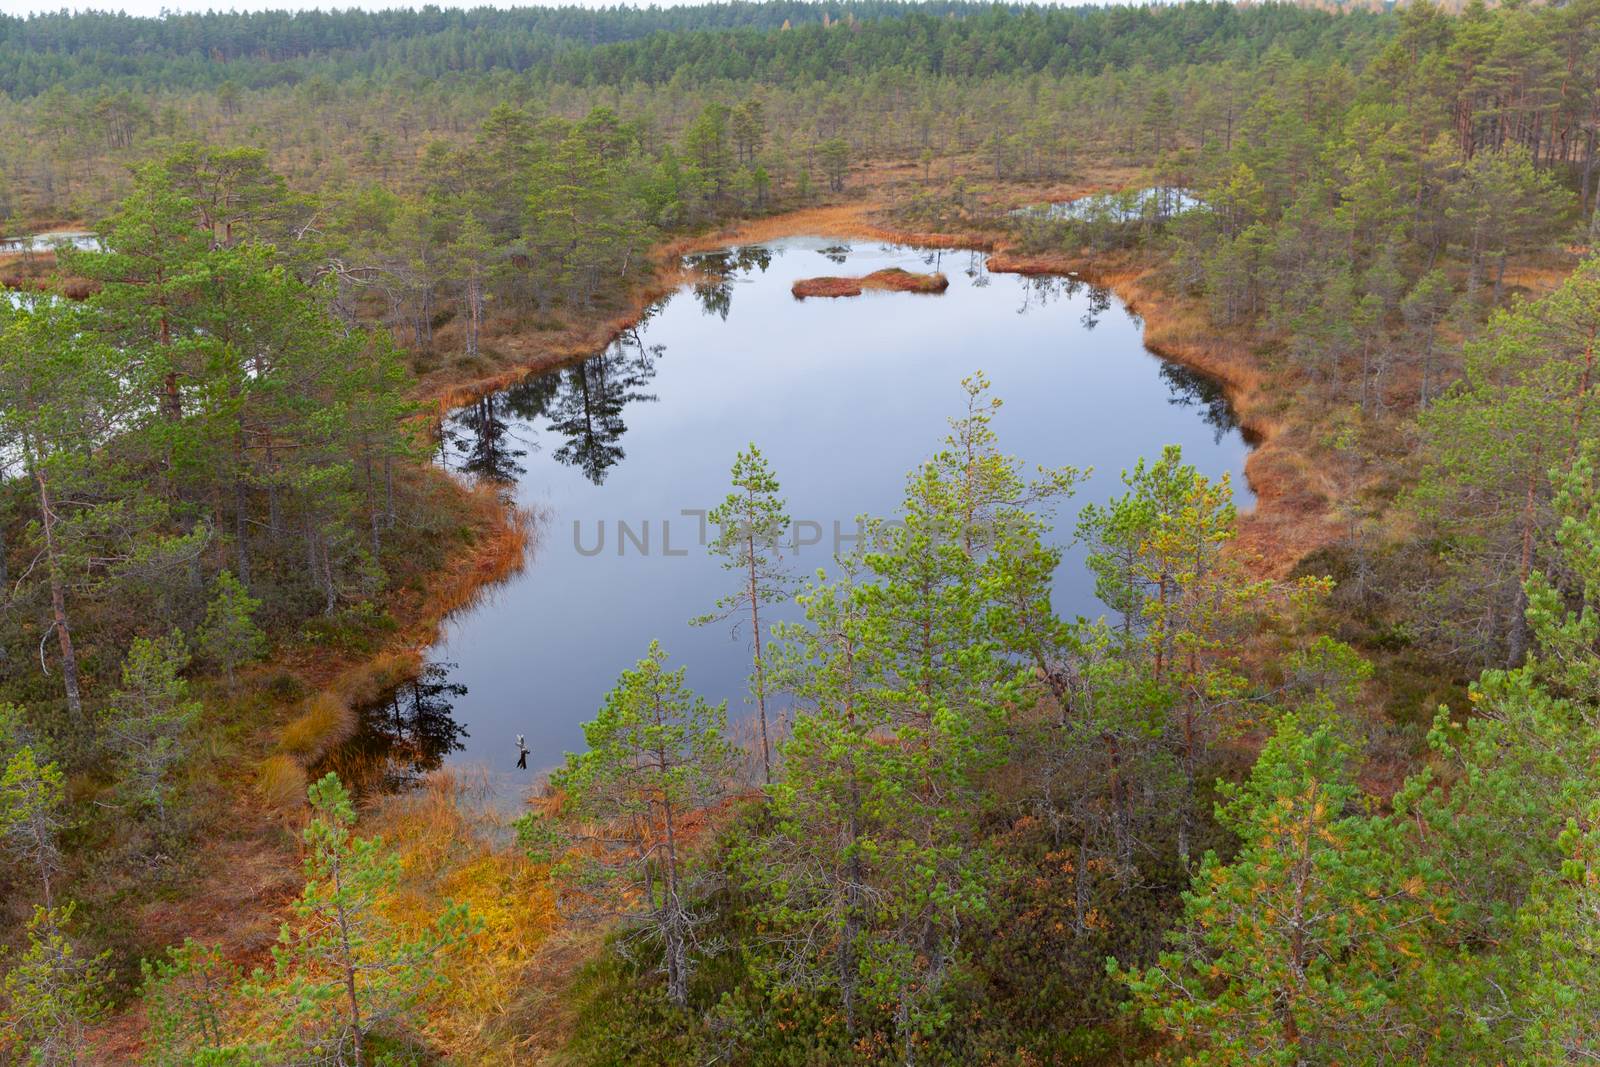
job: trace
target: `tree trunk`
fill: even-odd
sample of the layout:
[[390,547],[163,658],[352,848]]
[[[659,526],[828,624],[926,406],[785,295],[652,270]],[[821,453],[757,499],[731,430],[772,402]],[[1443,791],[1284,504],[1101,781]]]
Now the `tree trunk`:
[[242,478],[236,478],[234,486],[235,540],[236,558],[239,582],[248,589],[251,582],[251,561],[248,540],[247,507],[247,493],[245,484]]
[[682,1008],[688,1004],[688,966],[684,908],[679,881],[674,821],[670,803],[664,802],[663,807],[666,836],[666,878],[664,888],[664,916],[663,931],[666,944],[666,959],[668,998]]
[[[337,924],[339,929],[346,998],[350,1017],[350,1027],[354,1037],[354,1067],[362,1067],[364,1060],[363,1040],[364,1028],[356,982],[356,965],[350,939],[350,921],[342,902],[337,907]],[[342,894],[341,867],[336,864],[333,869],[335,895]]]
[[39,493],[43,532],[45,536],[52,618],[62,662],[62,668],[68,709],[75,716],[81,717],[83,712],[80,685],[79,667],[66,608],[65,589],[56,534],[56,519],[49,487],[44,471],[35,464],[34,473]]
[[753,530],[748,536],[749,565],[748,584],[754,645],[754,678],[758,709],[758,714],[765,784],[771,786],[771,774],[770,751],[765,695],[761,632],[759,618],[759,597],[755,561],[755,540]]

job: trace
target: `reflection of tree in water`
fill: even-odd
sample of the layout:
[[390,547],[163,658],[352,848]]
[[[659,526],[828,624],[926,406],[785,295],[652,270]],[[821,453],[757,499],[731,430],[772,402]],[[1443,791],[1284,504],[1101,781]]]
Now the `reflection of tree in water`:
[[1185,408],[1198,408],[1203,421],[1213,428],[1214,443],[1219,443],[1230,433],[1238,429],[1238,423],[1220,382],[1188,367],[1163,360],[1160,365],[1160,373],[1172,392],[1168,403]]
[[533,426],[542,415],[549,419],[549,430],[566,438],[553,454],[556,461],[579,468],[595,485],[603,482],[606,472],[625,456],[619,442],[626,428],[621,416],[627,403],[656,399],[638,389],[652,378],[664,346],[645,346],[637,326],[599,355],[564,370],[532,375],[505,389],[485,396],[456,411],[441,429],[442,462],[454,469],[502,483],[514,483],[526,470],[520,461],[537,447]]
[[621,415],[628,402],[654,401],[657,397],[639,390],[655,376],[655,363],[665,348],[661,345],[645,346],[637,328],[624,334],[603,353],[560,373],[560,386],[548,410],[552,429],[567,439],[553,454],[558,461],[578,468],[596,485],[602,484],[609,469],[626,456],[619,440],[627,429]]
[[441,429],[441,443],[446,464],[464,472],[503,483],[514,482],[525,470],[519,462],[534,444],[526,434],[528,423],[543,412],[556,391],[558,381],[554,375],[533,375],[506,389],[486,395],[456,411]]
[[1088,305],[1086,311],[1080,318],[1080,324],[1086,331],[1094,329],[1100,318],[1111,306],[1111,295],[1109,289],[1103,287],[1090,285],[1088,289]]
[[835,264],[844,264],[851,250],[848,245],[837,244],[817,250],[820,254]]
[[1016,313],[1024,314],[1064,299],[1071,299],[1087,289],[1087,308],[1078,321],[1085,331],[1094,330],[1104,313],[1113,305],[1109,289],[1087,283],[1082,278],[1048,275],[1024,276],[1022,287],[1022,302]]
[[467,686],[449,680],[449,671],[457,665],[450,663],[428,663],[416,679],[402,684],[386,697],[362,709],[359,733],[335,758],[341,776],[359,783],[365,789],[396,790],[417,782],[425,775],[439,768],[450,753],[462,750],[467,729],[453,718],[454,702],[467,693]]
[[992,278],[987,269],[987,253],[983,253],[976,250],[967,250],[968,262],[963,273],[972,280],[973,286],[977,288],[987,287],[991,282]]
[[696,272],[700,279],[694,283],[693,291],[704,313],[726,319],[731,309],[733,275],[757,270],[764,273],[772,262],[773,252],[765,246],[754,245],[728,250],[696,254],[684,257],[685,266]]

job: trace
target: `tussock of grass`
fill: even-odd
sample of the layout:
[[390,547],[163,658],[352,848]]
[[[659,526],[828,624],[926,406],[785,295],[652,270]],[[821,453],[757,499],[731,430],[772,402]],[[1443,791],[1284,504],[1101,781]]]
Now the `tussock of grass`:
[[949,287],[948,279],[942,272],[920,273],[907,271],[900,268],[886,268],[867,275],[863,280],[865,287],[890,291],[929,293],[942,293]]
[[792,295],[797,299],[812,297],[832,298],[858,296],[864,291],[861,279],[835,276],[822,276],[813,278],[797,280],[791,287]]
[[279,753],[267,757],[260,765],[257,776],[257,788],[268,807],[281,811],[292,811],[304,803],[307,785],[306,772],[300,763],[290,755]]
[[280,746],[284,752],[297,757],[307,765],[315,762],[335,746],[351,736],[357,724],[357,715],[351,706],[335,692],[325,691],[314,696],[306,701],[300,714],[285,727],[280,737]]
[[417,676],[421,668],[422,658],[419,652],[412,650],[381,652],[363,663],[341,675],[330,688],[330,692],[336,694],[350,707],[358,707],[372,703],[402,683]]

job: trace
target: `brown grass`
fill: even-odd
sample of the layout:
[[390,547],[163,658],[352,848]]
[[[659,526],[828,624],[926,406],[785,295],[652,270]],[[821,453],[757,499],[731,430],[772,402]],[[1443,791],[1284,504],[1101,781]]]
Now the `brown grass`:
[[288,753],[278,753],[263,759],[258,772],[258,789],[263,800],[271,809],[282,812],[294,810],[305,802],[306,790],[308,783],[305,768],[301,761]]
[[859,296],[864,292],[863,279],[853,277],[822,276],[813,278],[797,280],[791,287],[792,294],[797,300],[809,297],[830,298]]
[[323,691],[308,699],[299,715],[288,723],[281,732],[279,744],[283,752],[296,758],[308,767],[318,761],[334,748],[354,734],[358,721],[356,712],[348,702],[332,691]]
[[799,300],[808,297],[850,297],[860,295],[866,290],[935,294],[942,293],[949,287],[948,277],[941,273],[914,273],[898,268],[885,268],[861,277],[846,277],[826,276],[796,281],[791,288],[792,295]]
[[[465,953],[441,961],[450,983],[447,993],[428,1010],[427,1032],[432,1044],[454,1062],[488,1065],[536,1062],[534,1053],[555,1047],[531,1048],[526,1034],[534,1027],[524,1024],[530,991],[550,982],[563,986],[588,953],[566,962],[567,954],[546,949],[560,921],[547,868],[530,860],[516,844],[503,815],[489,803],[489,785],[474,774],[444,771],[434,775],[418,790],[382,799],[366,819],[366,829],[381,834],[401,859],[401,883],[389,906],[390,914],[405,925],[425,926],[447,900],[465,904],[481,926]],[[541,999],[535,1013],[544,1017],[548,1007]],[[553,1035],[559,1042],[565,1028]]]
[[[1258,443],[1245,468],[1259,503],[1242,521],[1242,542],[1276,571],[1287,570],[1300,555],[1328,539],[1332,525],[1329,503],[1339,491],[1310,434],[1284,411],[1285,378],[1253,353],[1247,339],[1213,329],[1199,306],[1163,291],[1156,278],[1157,261],[1018,257],[993,233],[921,233],[887,227],[873,215],[885,202],[873,196],[760,219],[662,246],[650,279],[602,314],[568,317],[542,329],[511,322],[490,323],[485,340],[497,364],[480,373],[452,366],[422,376],[417,391],[439,414],[532,373],[591,355],[636,324],[649,306],[692,278],[679,264],[683,254],[802,235],[989,251],[991,270],[1054,274],[1074,271],[1111,289],[1144,319],[1146,345],[1163,356],[1221,379],[1239,418]],[[188,898],[149,904],[136,920],[153,938],[176,942],[186,935],[223,944],[241,961],[259,960],[298,881],[293,840],[283,822],[260,809],[296,812],[303,803],[308,760],[346,712],[414,673],[445,619],[521,568],[532,534],[531,518],[505,506],[492,489],[464,489],[446,474],[430,467],[418,474],[465,505],[473,542],[416,587],[393,592],[386,605],[400,625],[386,647],[370,657],[343,658],[301,649],[254,673],[261,679],[287,670],[316,692],[280,736],[263,736],[264,757],[235,766],[233,833],[202,845],[199,884]],[[591,939],[564,935],[545,942],[536,957],[524,956],[510,1000],[494,993],[498,1022],[476,1033],[440,1033],[441,1043],[478,1055],[495,1032],[523,1035],[519,1052],[533,1058],[559,1047],[569,1021],[558,995],[567,977],[592,950]],[[102,1063],[129,1063],[138,1045],[136,1011],[106,1027]],[[464,867],[502,887],[518,883],[524,893],[535,888],[503,867],[491,848]],[[1019,187],[1002,192],[1016,201],[1068,198],[1066,193]],[[403,818],[437,819],[436,796]],[[442,886],[437,872],[424,880],[431,895]],[[315,711],[320,721],[300,722]],[[1084,186],[1073,195],[1105,187]]]

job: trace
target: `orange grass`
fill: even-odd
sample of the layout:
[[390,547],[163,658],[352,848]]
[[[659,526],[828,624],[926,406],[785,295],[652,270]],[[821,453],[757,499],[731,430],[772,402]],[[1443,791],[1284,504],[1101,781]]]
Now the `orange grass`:
[[856,296],[868,289],[886,291],[934,294],[945,292],[950,282],[943,273],[912,273],[899,268],[885,268],[861,277],[842,277],[826,276],[796,281],[790,290],[796,299],[810,297],[845,297]]
[[[1258,443],[1245,468],[1258,505],[1242,519],[1241,543],[1273,571],[1285,571],[1305,552],[1330,540],[1336,528],[1329,504],[1342,492],[1309,429],[1298,424],[1289,380],[1254,354],[1248,339],[1211,328],[1200,305],[1164,290],[1154,278],[1155,260],[1013,256],[997,233],[925,233],[886,227],[872,216],[884,203],[876,198],[809,208],[666,244],[657,250],[655,274],[608,317],[566,321],[556,329],[534,330],[524,323],[495,323],[486,332],[507,364],[475,378],[452,368],[422,378],[417,391],[441,413],[537,371],[591,355],[637,323],[650,305],[692,278],[678,263],[685,253],[802,235],[989,251],[991,270],[1049,274],[1073,271],[1112,290],[1144,320],[1146,345],[1161,355],[1219,378],[1242,424]],[[558,998],[566,978],[593,951],[593,936],[569,930],[550,936],[546,875],[504,849],[505,827],[480,837],[466,831],[457,782],[447,778],[415,795],[385,799],[373,817],[379,829],[393,833],[407,863],[409,906],[403,894],[395,908],[421,907],[431,894],[448,889],[480,900],[494,944],[482,975],[464,977],[463,1000],[439,1019],[436,1041],[472,1062],[533,1062],[560,1045],[571,1017]],[[444,620],[520,569],[536,529],[533,518],[503,504],[491,488],[468,489],[433,467],[416,474],[436,482],[436,492],[465,495],[472,544],[414,589],[392,593],[387,606],[400,625],[386,649],[359,661],[296,652],[254,673],[289,670],[347,709],[381,683],[393,684],[416,670]],[[296,871],[288,840],[244,806],[239,813],[240,835],[210,843],[199,861],[208,871],[192,899],[152,904],[140,922],[237,946],[242,959],[260,955],[270,937],[273,915],[292,893]],[[303,803],[306,763],[281,748],[242,770],[272,807]],[[453,812],[446,809],[443,793],[454,789]],[[501,1032],[522,1040],[495,1040]]]
[[503,816],[489,804],[489,784],[476,774],[445,771],[435,774],[417,791],[385,798],[369,813],[364,831],[380,833],[401,860],[400,886],[386,903],[389,914],[403,925],[420,928],[433,920],[446,900],[466,905],[479,927],[463,950],[440,962],[449,983],[439,1002],[429,1006],[425,1030],[431,1044],[454,1062],[493,1065],[533,1062],[532,1049],[515,1039],[526,1032],[519,1019],[529,985],[566,973],[543,952],[560,921],[547,867],[532,862],[515,843]]
[[[1332,504],[1352,490],[1341,482],[1337,465],[1326,462],[1313,431],[1292,408],[1296,387],[1286,374],[1256,355],[1252,337],[1214,327],[1200,303],[1164,288],[1156,278],[1162,262],[1159,256],[1130,254],[1025,255],[1007,246],[1007,238],[999,232],[927,233],[886,226],[876,217],[885,205],[881,199],[864,199],[846,204],[833,204],[764,218],[665,246],[664,252],[675,255],[797,236],[876,240],[935,248],[965,248],[989,252],[987,267],[992,272],[1034,275],[1075,275],[1112,290],[1144,324],[1144,344],[1152,353],[1218,378],[1241,426],[1255,446],[1246,463],[1246,477],[1256,498],[1255,508],[1241,516],[1239,543],[1265,574],[1285,574],[1307,553],[1332,541],[1342,530]],[[1003,192],[1006,202],[1051,199],[1105,190],[1106,183],[1088,182],[1039,192],[1009,187]]]

